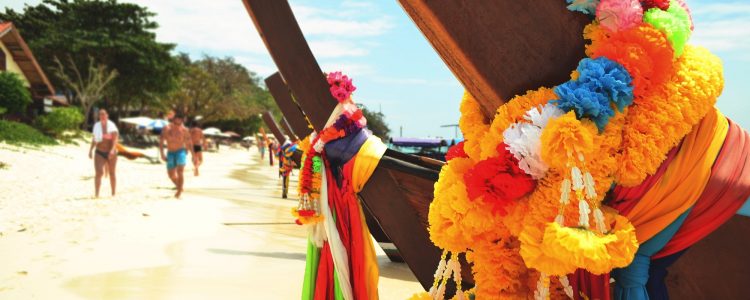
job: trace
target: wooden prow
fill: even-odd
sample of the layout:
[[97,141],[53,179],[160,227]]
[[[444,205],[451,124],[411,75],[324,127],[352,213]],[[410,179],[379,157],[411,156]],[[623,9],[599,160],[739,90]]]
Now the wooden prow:
[[584,57],[583,27],[591,20],[582,14],[568,11],[563,0],[538,0],[533,2],[513,0],[480,1],[426,0],[398,0],[404,9],[467,91],[479,101],[487,120],[492,119],[498,107],[514,96],[542,86],[556,85],[568,80],[571,71],[575,69],[579,60]]
[[292,97],[290,90],[279,73],[276,72],[265,79],[266,86],[283,114],[289,123],[292,129],[298,137],[302,138],[306,137],[312,133],[312,129],[305,115],[299,106]]
[[291,142],[295,142],[299,140],[294,131],[292,130],[288,121],[284,116],[280,121],[282,129],[287,133]]
[[[396,246],[404,260],[426,290],[432,285],[434,271],[440,259],[440,250],[431,243],[426,227],[426,209],[432,200],[433,185],[438,173],[434,168],[426,168],[385,155],[360,194],[365,209],[373,213],[377,222]],[[335,107],[337,101],[331,96],[328,85],[304,38],[287,1],[242,0],[281,74],[291,90],[297,102],[305,113],[316,130],[321,130]],[[468,286],[473,282],[467,265],[464,274],[464,281]]]
[[281,131],[277,123],[274,118],[269,111],[267,111],[263,113],[262,117],[264,121],[271,131],[274,136],[277,140],[279,144],[279,145],[283,145],[287,140],[286,138]]
[[[281,74],[289,87],[294,93],[295,98],[308,116],[313,127],[317,131],[321,131],[337,102],[329,91],[329,86],[322,71],[317,63],[310,64],[315,58],[306,43],[288,2],[281,0],[274,1],[252,0],[242,0],[245,6]],[[286,37],[302,37],[301,40]],[[295,26],[286,26],[291,23]]]
[[[511,0],[483,1],[417,0],[398,0],[402,6],[453,73],[481,105],[487,121],[491,121],[497,108],[514,96],[542,86],[551,87],[567,81],[570,73],[584,55],[583,27],[592,20],[581,14],[565,9],[565,0],[523,1]],[[671,297],[675,299],[737,299],[746,298],[745,286],[750,278],[750,262],[747,258],[747,250],[750,246],[750,217],[735,215],[732,219],[706,238],[693,246],[671,267],[666,281]]]

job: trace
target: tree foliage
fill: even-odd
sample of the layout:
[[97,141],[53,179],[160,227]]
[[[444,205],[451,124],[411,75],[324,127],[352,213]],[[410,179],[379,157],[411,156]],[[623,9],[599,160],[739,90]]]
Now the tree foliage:
[[192,62],[188,56],[183,54],[179,59],[183,65],[183,72],[179,80],[178,88],[163,101],[167,107],[180,111],[184,111],[188,115],[194,117],[200,116],[203,124],[208,124],[219,127],[225,130],[231,130],[244,134],[252,133],[260,127],[260,119],[257,115],[265,110],[279,111],[268,91],[259,84],[260,80],[256,75],[237,63],[231,58],[218,58],[207,56]]
[[24,112],[26,108],[32,101],[31,95],[28,89],[24,85],[23,81],[17,74],[10,72],[0,72],[0,107],[1,113],[9,112],[12,113],[20,113]]
[[377,112],[370,110],[365,106],[360,104],[360,107],[364,115],[367,120],[367,127],[372,131],[374,135],[379,137],[383,140],[389,140],[390,129],[385,121],[385,116],[381,112]]
[[[175,45],[156,42],[154,30],[159,26],[151,18],[155,15],[144,7],[127,3],[120,3],[115,0],[44,0],[41,4],[25,7],[23,11],[19,12],[6,8],[5,12],[0,14],[0,19],[13,22],[22,34],[41,65],[47,73],[53,74],[55,65],[54,57],[62,58],[70,56],[81,72],[83,78],[88,78],[89,57],[94,57],[98,63],[118,71],[119,77],[112,82],[110,104],[118,108],[135,107],[151,104],[160,95],[166,94],[174,88],[179,70],[179,65],[170,53]],[[59,87],[64,85],[60,78],[52,78],[53,84]]]
[[84,116],[77,107],[63,107],[59,108],[56,108],[48,114],[36,118],[35,122],[35,126],[44,132],[56,137],[61,137],[64,132],[69,130],[73,130],[79,127],[84,121]]

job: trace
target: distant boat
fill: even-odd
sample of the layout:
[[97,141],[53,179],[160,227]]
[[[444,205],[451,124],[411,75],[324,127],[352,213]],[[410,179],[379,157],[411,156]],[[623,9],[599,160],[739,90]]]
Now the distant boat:
[[394,137],[389,140],[389,148],[404,153],[427,157],[442,161],[445,161],[445,155],[450,144],[447,140],[436,138],[414,138]]

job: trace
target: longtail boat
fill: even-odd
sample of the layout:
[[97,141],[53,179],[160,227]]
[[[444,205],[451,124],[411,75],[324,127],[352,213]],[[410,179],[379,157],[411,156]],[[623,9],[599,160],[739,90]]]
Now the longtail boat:
[[[551,0],[529,3],[521,1],[466,2],[450,1],[399,0],[403,7],[464,87],[480,102],[486,121],[491,121],[497,108],[513,96],[537,86],[553,86],[566,81],[579,60],[584,57],[584,42],[580,33],[590,20],[584,16],[567,11],[564,1]],[[401,252],[405,261],[426,289],[430,288],[434,268],[439,258],[439,250],[432,245],[426,230],[429,206],[441,163],[413,157],[390,150],[360,195],[365,207],[370,210]],[[327,90],[327,86],[286,1],[243,0],[245,5],[275,62],[316,129],[325,124],[334,102]],[[742,299],[744,293],[741,284],[750,278],[750,260],[745,259],[743,249],[747,249],[747,241],[737,242],[737,237],[748,237],[750,232],[750,218],[737,215],[706,239],[694,245],[672,268],[667,281],[671,291],[688,298],[710,298],[720,294],[722,298]],[[722,254],[721,265],[705,266],[716,260],[717,253]],[[463,266],[462,271],[467,274],[469,268]]]
[[[427,39],[455,76],[480,104],[487,120],[492,120],[495,110],[512,97],[539,86],[552,86],[568,81],[570,71],[575,69],[578,62],[584,55],[583,27],[592,20],[584,15],[567,10],[565,1],[552,0],[531,2],[506,0],[502,1],[475,1],[469,2],[442,0],[398,0],[402,7]],[[670,267],[666,282],[672,299],[736,299],[747,298],[744,284],[750,280],[750,262],[746,254],[750,241],[746,237],[750,236],[750,216],[736,215],[706,238],[689,248],[681,258]]]
[[[403,259],[426,289],[432,286],[434,267],[440,259],[441,251],[431,243],[426,229],[428,208],[433,195],[433,186],[438,177],[441,162],[412,156],[388,150],[359,196],[365,209],[372,213],[377,222],[397,248]],[[323,73],[312,54],[287,1],[268,1],[244,0],[244,4],[266,45],[283,78],[291,89],[294,96],[316,130],[322,130],[336,104],[336,100],[332,96]],[[467,283],[471,283],[471,275],[467,266],[464,278]]]
[[[280,74],[277,72],[265,79],[266,85],[280,109],[284,115],[290,127],[294,127],[294,131],[301,133],[300,135],[308,136],[312,133],[312,129],[307,117],[293,98],[289,89]],[[396,248],[383,231],[383,230],[369,211],[365,211],[364,213],[370,232],[392,262],[404,262]],[[294,155],[300,155],[299,151]]]

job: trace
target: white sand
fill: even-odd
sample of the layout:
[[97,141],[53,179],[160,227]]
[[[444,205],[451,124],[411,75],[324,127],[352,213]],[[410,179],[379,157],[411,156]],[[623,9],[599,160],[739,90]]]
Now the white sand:
[[[186,169],[186,190],[181,200],[175,200],[164,164],[153,165],[144,159],[129,161],[121,157],[118,162],[118,196],[93,199],[93,163],[87,156],[87,145],[50,147],[35,150],[0,144],[0,161],[10,166],[0,170],[0,299],[299,299],[304,268],[305,234],[303,228],[293,224],[288,210],[296,204],[296,199],[280,199],[280,183],[266,160],[261,165],[256,153],[222,147],[221,153],[205,153],[206,162],[200,177],[192,177],[192,166]],[[391,263],[380,250],[378,256],[381,267],[380,291],[381,299],[404,299],[421,288],[405,264]],[[104,179],[101,195],[109,195],[109,182]],[[157,155],[153,149],[146,154]]]

